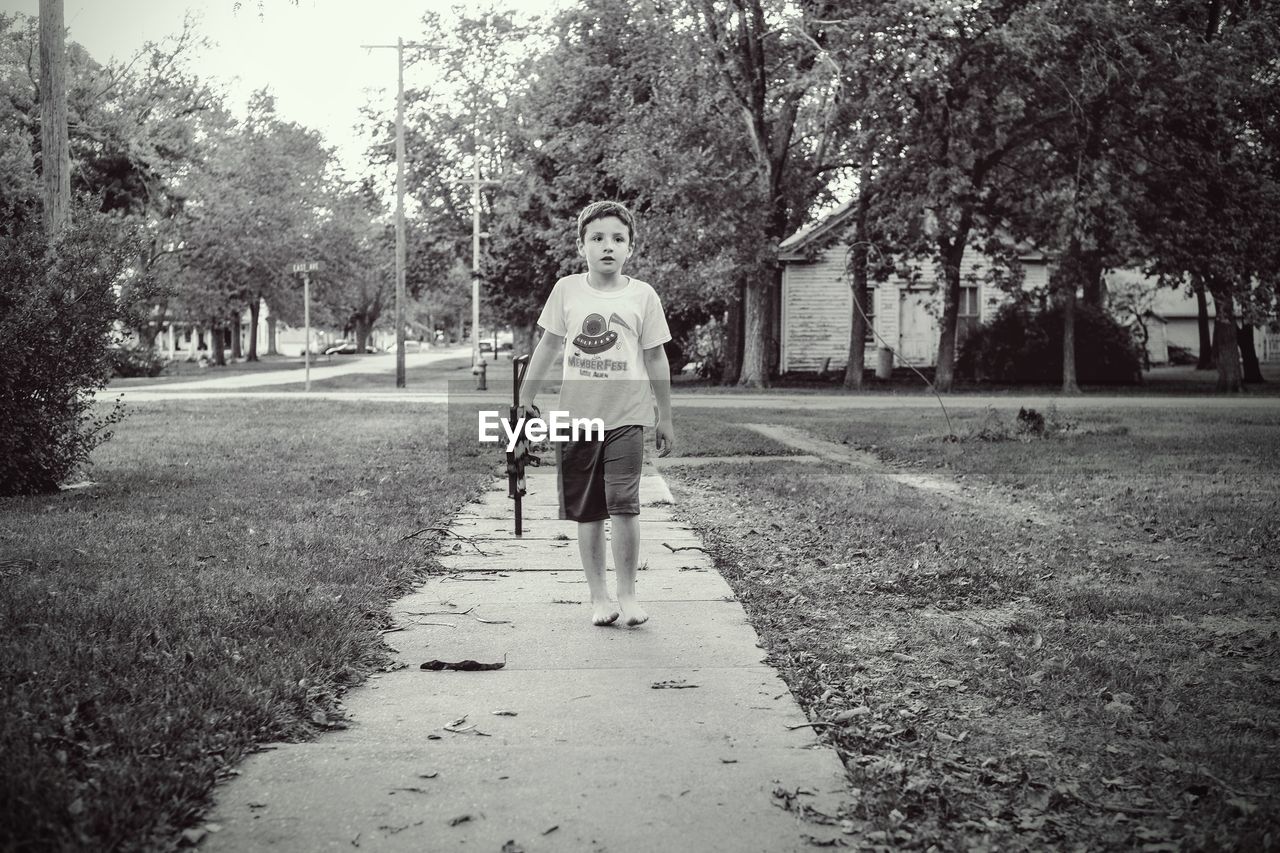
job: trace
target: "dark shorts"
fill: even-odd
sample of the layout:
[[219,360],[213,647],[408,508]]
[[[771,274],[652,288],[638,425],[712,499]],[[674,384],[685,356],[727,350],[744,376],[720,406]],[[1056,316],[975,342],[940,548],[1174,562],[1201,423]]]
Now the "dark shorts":
[[643,458],[643,428],[637,424],[606,430],[604,439],[563,442],[557,443],[558,487],[561,519],[582,522],[594,522],[616,515],[635,515],[639,513],[639,481]]

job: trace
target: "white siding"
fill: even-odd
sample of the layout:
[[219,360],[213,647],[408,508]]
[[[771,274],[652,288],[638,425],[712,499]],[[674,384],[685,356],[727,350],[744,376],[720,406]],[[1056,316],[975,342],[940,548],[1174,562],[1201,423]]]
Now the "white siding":
[[831,359],[830,368],[843,367],[847,360],[853,296],[846,275],[843,250],[834,249],[828,251],[815,263],[787,263],[783,272],[782,319],[783,323],[781,371],[818,371],[827,358]]
[[[782,312],[781,371],[818,371],[829,358],[829,370],[843,369],[847,361],[852,307],[852,297],[846,266],[844,247],[836,246],[826,251],[814,262],[788,261],[783,270]],[[874,368],[877,349],[887,344],[896,351],[900,348],[900,316],[904,291],[934,290],[938,275],[935,262],[923,261],[917,275],[908,279],[893,275],[887,282],[871,282],[871,296],[874,306],[874,326],[879,335],[866,349],[865,365]],[[979,285],[979,302],[982,319],[986,320],[1007,297],[1000,288],[987,284],[984,278],[990,262],[980,254],[968,252],[963,267],[965,283]],[[931,365],[936,358],[940,304],[915,319],[927,325],[930,343],[917,361]],[[1024,288],[1043,286],[1047,280],[1047,268],[1042,262],[1024,266]],[[911,299],[913,307],[917,302],[939,302],[936,294],[931,300]]]

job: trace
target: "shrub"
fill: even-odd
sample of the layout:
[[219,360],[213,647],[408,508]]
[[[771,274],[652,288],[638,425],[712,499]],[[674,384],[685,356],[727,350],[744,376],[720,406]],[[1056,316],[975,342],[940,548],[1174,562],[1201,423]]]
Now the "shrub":
[[125,378],[134,377],[154,377],[160,375],[168,364],[167,360],[152,349],[124,346],[112,347],[110,351],[111,367],[113,376]]
[[[1059,305],[1040,311],[1023,300],[1003,306],[993,319],[976,330],[965,339],[957,363],[957,374],[968,379],[1014,384],[1058,384],[1062,378],[1062,311]],[[1129,330],[1101,309],[1077,305],[1075,327],[1077,380],[1088,385],[1137,384],[1141,382],[1142,353]]]
[[0,495],[29,494],[53,491],[85,461],[92,449],[110,437],[109,427],[123,417],[120,403],[107,415],[94,417],[94,393],[104,386],[112,368],[108,350],[113,325],[119,317],[115,286],[137,251],[132,233],[116,219],[79,206],[73,213],[74,222],[50,252],[34,209],[0,211],[0,338],[6,349],[0,360],[0,411],[5,412],[5,428],[0,431]]
[[1168,350],[1169,364],[1179,366],[1194,365],[1198,363],[1197,355],[1188,348],[1175,344],[1168,344]]

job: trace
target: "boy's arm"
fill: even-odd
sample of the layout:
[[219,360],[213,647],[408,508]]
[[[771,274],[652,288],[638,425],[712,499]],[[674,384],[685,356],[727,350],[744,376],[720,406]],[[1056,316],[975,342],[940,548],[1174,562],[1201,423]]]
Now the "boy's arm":
[[664,346],[660,345],[644,350],[644,359],[646,368],[658,407],[658,422],[656,430],[656,441],[660,456],[665,457],[673,452],[675,445],[675,434],[672,416],[670,388],[670,368]]
[[532,408],[537,395],[549,377],[564,344],[564,337],[545,331],[539,341],[531,358],[522,384],[520,397],[523,407]]

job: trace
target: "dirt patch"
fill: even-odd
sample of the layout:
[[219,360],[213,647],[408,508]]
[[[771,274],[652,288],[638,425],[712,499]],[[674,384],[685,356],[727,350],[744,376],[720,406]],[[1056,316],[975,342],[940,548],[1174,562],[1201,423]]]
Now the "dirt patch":
[[885,464],[873,454],[815,436],[795,427],[765,424],[742,424],[743,428],[751,430],[785,445],[811,455],[870,473],[890,481],[934,494],[977,503],[978,511],[989,514],[998,513],[1003,516],[1045,526],[1055,523],[1054,518],[1043,510],[1015,500],[1010,500],[990,489],[978,489],[958,483],[952,479],[896,469]]

